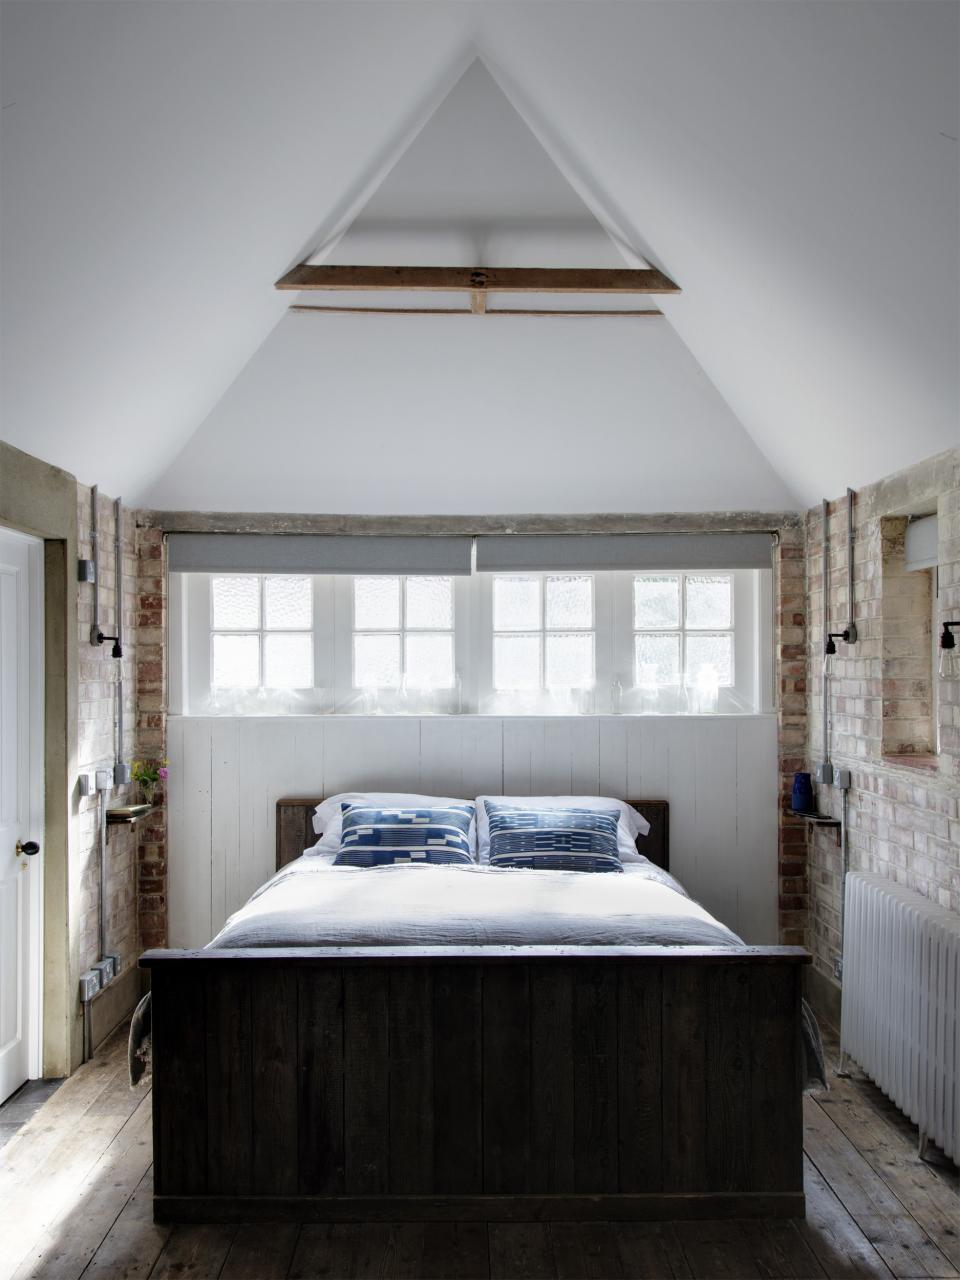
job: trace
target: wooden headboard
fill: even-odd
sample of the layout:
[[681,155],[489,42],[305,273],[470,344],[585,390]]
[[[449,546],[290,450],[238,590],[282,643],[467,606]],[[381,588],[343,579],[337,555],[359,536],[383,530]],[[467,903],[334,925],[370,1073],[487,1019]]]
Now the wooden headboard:
[[[314,797],[286,797],[277,800],[276,841],[276,862],[277,870],[301,856],[304,850],[318,842],[312,824],[313,812],[322,799]],[[640,800],[631,802],[650,824],[650,833],[637,839],[638,852],[663,869],[669,870],[669,804],[664,800]]]

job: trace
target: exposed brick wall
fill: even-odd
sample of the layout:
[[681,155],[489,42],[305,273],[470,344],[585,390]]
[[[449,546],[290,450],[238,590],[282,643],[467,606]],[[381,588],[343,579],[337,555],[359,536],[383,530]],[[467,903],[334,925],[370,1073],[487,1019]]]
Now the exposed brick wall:
[[[122,523],[124,656],[120,661],[111,656],[111,642],[96,647],[89,642],[94,609],[92,584],[78,584],[79,670],[78,762],[81,773],[114,766],[116,744],[115,725],[118,668],[122,665],[127,762],[133,757],[136,704],[135,676],[137,663],[135,523],[133,513],[124,510]],[[132,828],[118,826],[108,828],[107,855],[107,941],[110,952],[119,955],[123,971],[135,963],[139,953],[137,920],[136,843]],[[100,958],[99,920],[100,886],[98,801],[95,796],[79,800],[72,849],[71,881],[79,886],[80,966],[83,971]],[[116,634],[115,518],[113,500],[99,494],[98,509],[100,564],[100,623],[105,634]],[[92,558],[92,518],[91,489],[78,484],[78,553],[81,558]],[[136,797],[134,786],[109,792],[108,805],[132,803]]]
[[784,528],[781,533],[774,561],[774,594],[776,613],[775,640],[775,677],[778,684],[780,800],[778,864],[779,884],[779,922],[780,942],[785,945],[804,945],[807,918],[808,896],[806,826],[792,814],[791,797],[794,772],[803,767],[807,728],[807,684],[804,534],[802,529]]
[[[137,657],[138,668],[137,751],[141,758],[163,760],[166,750],[166,548],[162,531],[141,527],[137,532],[138,566],[137,599],[138,644]],[[167,934],[167,872],[166,849],[167,820],[165,791],[162,782],[156,794],[157,812],[139,828],[138,867],[139,928],[142,950],[165,945]]]
[[[922,575],[907,574],[902,561],[903,516],[938,510],[940,531],[938,619],[960,617],[960,450],[952,451],[860,491],[856,497],[854,523],[854,605],[859,641],[851,647],[837,641],[838,654],[831,662],[830,709],[832,762],[851,768],[852,785],[848,800],[849,867],[888,876],[952,910],[960,912],[960,679],[938,680],[940,753],[934,761],[909,760],[923,745],[925,715],[929,714],[929,663],[921,647],[929,644],[929,591]],[[841,856],[833,831],[819,831],[810,838],[810,914],[808,939],[817,972],[832,983],[834,957],[839,954]],[[818,507],[807,516],[807,573],[808,653],[810,672],[808,760],[810,767],[820,758],[822,715],[819,675],[822,655],[822,517]],[[846,499],[830,503],[831,572],[827,586],[831,630],[842,630],[847,621]],[[839,817],[840,794],[833,788],[820,788],[820,808]],[[899,761],[884,758],[896,747]]]

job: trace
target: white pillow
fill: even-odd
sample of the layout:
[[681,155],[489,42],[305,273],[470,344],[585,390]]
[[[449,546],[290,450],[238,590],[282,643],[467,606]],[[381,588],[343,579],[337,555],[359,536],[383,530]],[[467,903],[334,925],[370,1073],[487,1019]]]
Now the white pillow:
[[[313,820],[314,830],[321,838],[316,846],[305,851],[307,856],[339,851],[342,831],[342,804],[347,803],[384,807],[400,806],[411,807],[441,807],[448,804],[474,804],[473,800],[402,793],[354,793],[341,793],[323,801],[315,810]],[[476,805],[475,814],[469,830],[469,838],[472,854],[476,858],[477,846]]]
[[618,851],[621,862],[640,862],[644,860],[637,850],[636,841],[638,835],[648,835],[651,826],[636,809],[620,800],[593,796],[547,796],[543,797],[481,796],[477,798],[478,857],[481,863],[489,862],[490,843],[489,824],[485,801],[526,809],[565,808],[576,808],[594,811],[607,811],[617,809],[620,815],[618,823]]

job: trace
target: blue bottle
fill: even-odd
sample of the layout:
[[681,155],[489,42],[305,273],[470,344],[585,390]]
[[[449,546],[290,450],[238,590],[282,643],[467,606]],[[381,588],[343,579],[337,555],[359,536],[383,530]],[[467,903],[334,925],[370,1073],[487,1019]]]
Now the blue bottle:
[[812,813],[816,810],[810,772],[795,772],[792,793],[792,808],[795,813]]

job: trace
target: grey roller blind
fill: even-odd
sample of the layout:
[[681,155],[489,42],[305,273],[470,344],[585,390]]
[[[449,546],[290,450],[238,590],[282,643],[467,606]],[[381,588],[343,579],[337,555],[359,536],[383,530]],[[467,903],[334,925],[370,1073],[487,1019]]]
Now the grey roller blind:
[[235,534],[187,534],[169,534],[169,566],[171,570],[191,572],[242,572],[370,575],[375,574],[421,574],[470,575],[472,539],[468,537]]
[[773,539],[769,532],[684,534],[562,535],[482,536],[477,538],[476,568],[480,571],[502,571],[577,570],[738,569],[771,568]]
[[907,570],[925,569],[938,566],[939,538],[938,519],[936,514],[911,520],[907,526],[905,540],[905,561]]

